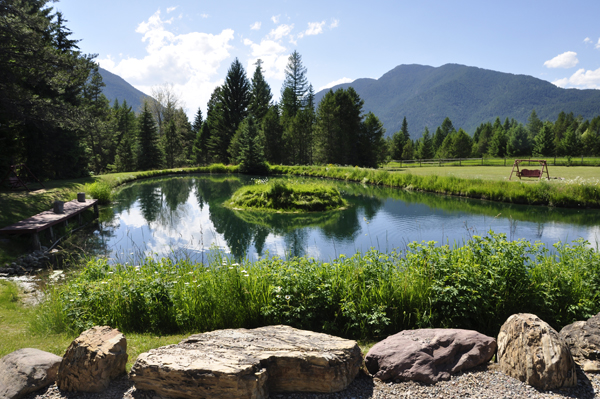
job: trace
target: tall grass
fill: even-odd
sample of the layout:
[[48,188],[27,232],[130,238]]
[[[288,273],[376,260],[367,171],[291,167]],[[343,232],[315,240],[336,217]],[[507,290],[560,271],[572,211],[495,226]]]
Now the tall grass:
[[235,264],[215,253],[207,266],[182,261],[175,264],[165,259],[158,261],[147,259],[138,266],[110,266],[103,260],[91,260],[79,274],[48,292],[49,300],[40,308],[37,330],[78,332],[93,325],[110,325],[126,332],[151,332],[157,334],[206,331],[221,328],[253,327],[278,323],[355,338],[376,338],[414,327],[442,327],[471,328],[494,336],[508,315],[519,312],[535,313],[557,328],[576,320],[588,318],[600,311],[600,253],[581,240],[570,244],[557,244],[551,252],[541,244],[532,244],[526,241],[507,241],[505,236],[491,233],[485,237],[475,237],[461,246],[437,246],[433,243],[411,243],[405,252],[382,253],[374,250],[349,257],[343,255],[328,262],[305,258],[284,259],[273,257]]

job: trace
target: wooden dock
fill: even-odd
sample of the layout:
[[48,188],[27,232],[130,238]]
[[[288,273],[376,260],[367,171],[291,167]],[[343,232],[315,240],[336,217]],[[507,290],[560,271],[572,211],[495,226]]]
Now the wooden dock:
[[81,222],[81,213],[93,206],[96,217],[98,216],[98,199],[88,199],[83,202],[79,202],[75,200],[64,203],[64,213],[56,214],[53,210],[45,211],[29,218],[0,229],[0,234],[33,234],[33,244],[36,249],[40,249],[40,242],[38,233],[49,228],[51,239],[54,240],[54,234],[52,226],[63,222],[68,227],[68,220],[75,216],[79,216],[79,222]]

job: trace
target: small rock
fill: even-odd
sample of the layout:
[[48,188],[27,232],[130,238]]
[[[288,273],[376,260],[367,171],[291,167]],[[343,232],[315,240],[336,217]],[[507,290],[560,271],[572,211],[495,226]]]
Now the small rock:
[[553,328],[533,314],[516,314],[509,317],[500,330],[498,338],[498,361],[500,370],[506,374],[539,389],[548,390],[559,388],[577,386],[575,364],[568,347]]
[[17,399],[22,397],[28,393],[36,391],[49,385],[55,381],[59,365],[62,359],[61,357],[54,354],[31,348],[24,348],[13,352],[0,359],[0,399]]
[[70,344],[64,356],[58,371],[57,385],[62,390],[68,391],[101,392],[107,388],[111,380],[125,373],[125,366],[128,359],[126,338],[117,330],[107,326],[102,327],[96,326],[84,332]]

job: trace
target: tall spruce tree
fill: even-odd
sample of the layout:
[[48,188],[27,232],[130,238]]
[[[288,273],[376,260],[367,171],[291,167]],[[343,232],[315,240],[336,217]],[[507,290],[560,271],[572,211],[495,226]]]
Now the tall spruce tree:
[[425,130],[419,143],[418,152],[418,159],[431,159],[434,157],[433,148],[433,141],[430,135],[429,129],[425,126]]
[[538,156],[547,157],[555,155],[554,140],[554,131],[553,126],[551,122],[545,122],[536,136],[534,140],[533,155]]
[[144,102],[143,110],[139,118],[139,125],[138,146],[137,159],[138,169],[143,170],[148,170],[160,168],[162,165],[162,154],[159,147],[159,143],[158,130],[153,116],[149,106],[148,102]]
[[248,117],[240,126],[241,133],[240,138],[240,150],[238,160],[240,172],[244,173],[259,174],[263,174],[268,172],[268,168],[266,164],[262,147],[255,122],[254,117]]
[[[294,117],[299,110],[303,107],[305,98],[304,98],[309,88],[306,76],[307,69],[303,66],[301,56],[296,50],[288,57],[288,63],[285,70],[285,79],[282,88],[282,112],[289,114],[289,117]],[[291,89],[291,92],[289,92],[284,96],[286,89]]]
[[249,112],[255,117],[257,122],[260,123],[265,116],[271,106],[272,96],[271,90],[263,75],[262,64],[262,60],[258,59],[256,62],[256,68],[251,83],[250,104],[249,102],[248,108]]
[[283,146],[283,127],[280,120],[279,110],[277,105],[273,105],[269,109],[262,121],[260,133],[262,138],[263,146],[266,159],[270,164],[281,164],[283,160],[282,148]]

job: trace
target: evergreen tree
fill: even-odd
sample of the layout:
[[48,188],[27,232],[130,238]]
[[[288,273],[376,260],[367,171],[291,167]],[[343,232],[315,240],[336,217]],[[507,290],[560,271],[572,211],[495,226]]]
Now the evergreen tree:
[[425,130],[419,143],[418,151],[417,155],[419,159],[432,159],[434,155],[433,150],[433,141],[431,137],[429,131],[427,127],[425,127]]
[[199,107],[195,116],[194,122],[193,122],[192,126],[192,130],[195,136],[199,134],[203,124],[203,117],[201,108]]
[[582,154],[579,136],[575,129],[571,125],[567,130],[561,142],[561,146],[564,152],[564,156],[570,157],[577,156]]
[[315,161],[322,164],[329,163],[333,163],[338,155],[337,151],[338,137],[339,136],[336,111],[337,109],[335,95],[333,91],[329,90],[322,98],[317,107],[316,115],[315,140]]
[[546,157],[554,155],[555,151],[554,144],[554,131],[553,126],[551,122],[545,122],[535,138],[534,141],[533,155],[536,156]]
[[455,130],[451,121],[447,116],[443,122],[441,126],[437,128],[433,138],[433,146],[434,152],[435,154],[442,144],[445,138],[453,132],[456,131]]
[[407,121],[405,115],[401,126],[401,132],[404,134],[406,141],[410,140],[410,134],[409,134]]
[[402,160],[402,154],[405,143],[406,144],[407,140],[405,136],[402,131],[398,131],[393,134],[391,138],[390,149],[390,154],[393,160]]
[[514,157],[527,155],[531,153],[530,142],[529,143],[528,133],[527,129],[521,124],[520,124],[515,127],[511,128],[508,133],[507,148],[507,152],[506,152],[509,157]]
[[148,170],[160,168],[162,165],[162,154],[159,148],[158,139],[158,130],[149,106],[148,102],[144,102],[143,110],[139,118],[139,128],[137,161],[139,170]]
[[280,120],[278,105],[272,105],[269,109],[262,122],[261,136],[266,159],[270,164],[281,164],[283,160],[282,148],[283,146],[283,127]]
[[[281,104],[283,113],[291,118],[295,117],[296,113],[304,106],[304,97],[308,90],[308,81],[306,77],[307,69],[303,66],[300,54],[296,50],[288,57],[288,63],[285,70],[285,79],[282,88],[282,104]],[[286,89],[290,89],[292,92],[285,93]]]
[[414,155],[414,148],[412,140],[409,139],[405,145],[403,149],[402,155],[402,159],[407,160],[411,160],[415,158]]
[[117,172],[126,172],[135,170],[136,159],[134,154],[135,140],[137,136],[137,123],[135,113],[125,100],[120,106],[116,99],[112,110],[115,118],[115,132],[113,136],[114,146],[116,153],[114,156],[114,164]]
[[[221,91],[222,117],[217,129],[212,131],[212,135],[219,135],[225,152],[229,147],[231,140],[235,134],[241,122],[245,119],[248,114],[248,106],[250,99],[250,83],[247,78],[244,68],[237,58],[236,58],[229,69],[223,86]],[[229,162],[229,156],[221,151],[220,161],[225,163]]]
[[436,153],[436,158],[456,158],[454,140],[454,134],[447,135],[438,149]]
[[163,141],[163,147],[165,155],[166,164],[168,168],[174,168],[176,162],[177,156],[181,149],[180,143],[181,139],[174,119],[170,119],[166,125],[162,139]]
[[531,113],[528,119],[527,128],[528,135],[530,143],[533,142],[533,141],[541,129],[543,125],[543,123],[539,118],[534,108]]
[[239,170],[243,173],[258,174],[263,174],[268,172],[268,167],[265,161],[262,147],[259,136],[257,131],[255,122],[253,117],[249,117],[240,125],[240,153],[237,160],[240,166]]
[[370,111],[366,116],[361,133],[359,137],[359,146],[361,150],[359,153],[358,165],[375,168],[380,164],[384,162],[386,152],[385,149],[385,141],[383,137],[385,133],[385,130],[380,120]]
[[262,60],[258,59],[256,63],[256,68],[252,79],[251,86],[250,102],[248,108],[250,113],[255,117],[258,122],[262,121],[262,120],[268,111],[271,105],[272,96],[270,87],[264,78],[262,67]]
[[454,137],[453,138],[453,153],[454,157],[459,158],[468,158],[471,154],[473,143],[473,141],[469,135],[461,128],[457,131],[459,132],[451,133]]
[[490,140],[488,150],[488,154],[493,157],[502,158],[506,157],[507,139],[506,134],[501,124],[500,126],[495,128],[493,135]]

